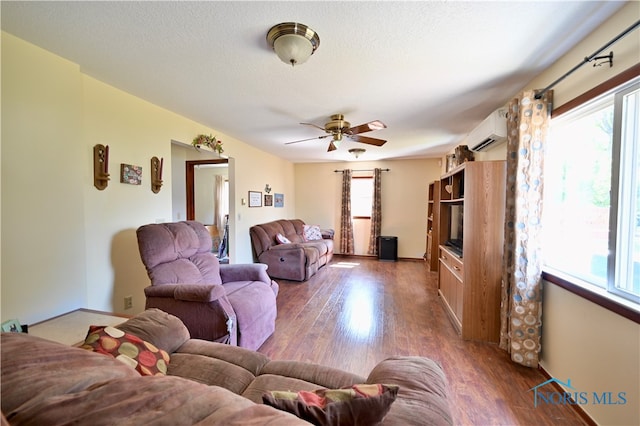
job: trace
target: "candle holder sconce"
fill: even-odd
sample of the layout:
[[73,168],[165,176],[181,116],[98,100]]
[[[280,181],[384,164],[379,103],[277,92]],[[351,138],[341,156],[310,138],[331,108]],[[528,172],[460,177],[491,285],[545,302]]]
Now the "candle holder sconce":
[[98,190],[104,190],[108,185],[109,180],[110,180],[108,171],[109,153],[109,146],[98,144],[93,147],[94,185]]
[[151,158],[151,189],[153,193],[157,193],[160,191],[163,184],[162,178],[163,166],[163,158],[159,159],[155,156]]

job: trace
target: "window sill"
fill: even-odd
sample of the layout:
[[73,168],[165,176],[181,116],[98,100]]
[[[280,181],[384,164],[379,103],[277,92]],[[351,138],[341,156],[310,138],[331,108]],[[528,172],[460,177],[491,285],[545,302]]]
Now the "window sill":
[[579,284],[580,281],[577,278],[565,275],[553,269],[545,269],[542,274],[543,279],[564,289],[628,319],[636,323],[640,324],[640,306],[632,302],[607,292],[595,286],[584,283],[584,285]]

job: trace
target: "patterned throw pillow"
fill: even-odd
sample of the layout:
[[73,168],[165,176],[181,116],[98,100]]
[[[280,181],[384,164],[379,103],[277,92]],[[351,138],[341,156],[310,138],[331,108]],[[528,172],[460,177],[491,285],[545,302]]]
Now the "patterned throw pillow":
[[374,425],[380,423],[388,412],[397,395],[399,387],[394,385],[370,384],[362,384],[343,389],[321,389],[313,392],[303,391],[298,392],[280,391],[274,391],[263,394],[263,402],[267,405],[289,412],[302,419],[317,425]]
[[137,337],[110,326],[90,326],[88,333],[82,348],[111,356],[135,369],[142,375],[166,375],[168,365],[170,358],[167,352],[154,346],[154,345]]
[[291,243],[291,241],[283,235],[280,233],[279,232],[276,236],[276,240],[281,244],[287,244]]
[[315,240],[319,240],[323,239],[322,234],[322,233],[319,226],[317,225],[304,225],[304,234],[305,240],[310,241]]

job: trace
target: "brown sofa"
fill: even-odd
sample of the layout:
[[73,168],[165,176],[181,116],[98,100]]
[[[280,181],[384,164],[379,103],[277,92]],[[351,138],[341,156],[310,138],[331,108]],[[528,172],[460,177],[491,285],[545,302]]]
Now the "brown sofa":
[[190,338],[188,331],[178,318],[153,308],[129,320],[116,328],[153,344],[171,355],[166,376],[142,376],[135,370],[110,356],[49,341],[22,333],[2,333],[1,352],[2,413],[10,425],[29,424],[48,425],[64,423],[72,424],[111,425],[163,424],[170,425],[213,424],[235,425],[285,425],[310,424],[293,415],[261,403],[263,393],[273,390],[311,391],[321,388],[335,389],[355,384],[376,383],[399,386],[399,391],[382,424],[387,425],[428,425],[453,424],[447,400],[446,378],[438,365],[429,359],[418,357],[400,357],[387,359],[376,366],[367,378],[319,365],[290,361],[273,361],[262,354],[242,348]]
[[[322,239],[307,241],[304,235],[304,221],[297,219],[285,219],[252,226],[250,232],[255,261],[269,265],[267,272],[270,277],[296,281],[306,281],[312,276],[323,266],[330,262],[333,256],[333,230],[326,229],[322,230]],[[282,244],[277,239],[278,233],[288,239],[290,243]]]

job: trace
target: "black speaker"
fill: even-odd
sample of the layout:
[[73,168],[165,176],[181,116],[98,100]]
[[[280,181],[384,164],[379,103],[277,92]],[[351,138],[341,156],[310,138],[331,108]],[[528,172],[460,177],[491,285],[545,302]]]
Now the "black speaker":
[[397,261],[397,237],[393,236],[378,236],[378,259],[381,260],[393,261]]

